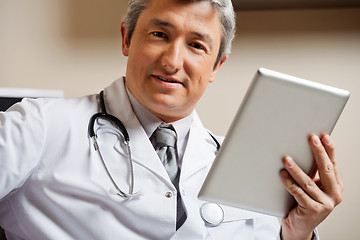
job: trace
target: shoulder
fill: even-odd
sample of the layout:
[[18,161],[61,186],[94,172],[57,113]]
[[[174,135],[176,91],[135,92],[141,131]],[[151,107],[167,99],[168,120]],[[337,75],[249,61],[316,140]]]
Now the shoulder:
[[68,113],[76,113],[80,111],[85,112],[83,111],[88,111],[92,112],[97,111],[98,107],[97,100],[97,95],[93,94],[95,95],[90,95],[77,98],[48,98],[36,99],[32,101],[38,101],[38,105],[40,105],[43,109],[47,111],[57,113],[55,112]]
[[[68,99],[62,98],[41,98],[35,99],[25,98],[20,102],[12,106],[5,112],[0,112],[0,122],[4,122],[1,126],[1,134],[8,132],[17,133],[21,136],[28,135],[38,139],[40,142],[44,140],[46,135],[55,133],[68,131],[77,126],[87,124],[89,117],[98,110],[96,95],[84,96],[86,97]],[[13,136],[15,138],[14,133]]]
[[44,118],[44,120],[54,120],[58,122],[63,121],[67,119],[87,117],[97,112],[98,108],[97,100],[96,95],[89,95],[84,97],[74,98],[50,98],[28,99],[23,99],[23,101],[16,106],[14,106],[13,110],[21,111],[22,110],[28,114],[33,115],[37,117]]
[[44,120],[44,124],[46,127],[46,131],[47,135],[56,136],[74,136],[75,133],[80,132],[86,131],[89,120],[91,116],[99,111],[99,107],[97,99],[97,95],[89,95],[82,97],[65,99],[67,98],[51,99],[38,99],[36,104],[38,105],[41,110],[41,116]]
[[23,114],[27,113],[40,114],[44,114],[49,111],[54,110],[54,112],[75,111],[81,108],[87,108],[93,106],[97,102],[96,95],[89,95],[84,97],[76,98],[35,98],[25,98],[20,102],[15,104],[9,108],[6,112],[18,112]]

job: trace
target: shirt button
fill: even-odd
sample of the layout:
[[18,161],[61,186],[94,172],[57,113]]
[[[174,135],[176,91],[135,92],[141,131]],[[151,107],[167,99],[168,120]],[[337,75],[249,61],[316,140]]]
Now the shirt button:
[[165,197],[170,198],[172,197],[172,192],[166,192]]

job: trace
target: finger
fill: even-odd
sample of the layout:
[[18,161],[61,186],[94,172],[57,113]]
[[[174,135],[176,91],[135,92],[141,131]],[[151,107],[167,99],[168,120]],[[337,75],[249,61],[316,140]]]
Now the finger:
[[333,164],[335,163],[335,145],[330,136],[326,134],[322,138],[321,136],[321,141],[329,157]]
[[331,194],[336,193],[339,189],[338,183],[336,178],[333,164],[330,159],[327,153],[318,136],[314,135],[313,134],[310,138],[310,143],[314,156],[318,169],[318,171],[324,191],[327,193]]
[[298,186],[308,195],[313,199],[318,202],[322,202],[326,200],[326,196],[310,176],[307,175],[295,162],[291,157],[287,156],[283,158],[285,168],[290,175],[291,177]]
[[314,201],[295,181],[291,176],[287,170],[283,169],[280,173],[280,177],[283,184],[286,189],[295,199],[298,205],[306,209],[306,206],[309,206],[314,203]]
[[321,140],[330,159],[332,163],[334,168],[334,172],[336,177],[336,179],[339,185],[343,188],[343,183],[340,177],[339,171],[338,168],[338,164],[335,152],[335,145],[332,139],[329,135],[325,135]]

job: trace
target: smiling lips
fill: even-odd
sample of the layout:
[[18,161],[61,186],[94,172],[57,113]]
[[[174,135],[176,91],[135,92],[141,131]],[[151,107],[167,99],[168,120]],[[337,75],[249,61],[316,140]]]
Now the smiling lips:
[[183,83],[172,78],[167,78],[163,76],[159,75],[152,75],[152,76],[157,78],[162,81],[170,83],[182,84],[183,86]]

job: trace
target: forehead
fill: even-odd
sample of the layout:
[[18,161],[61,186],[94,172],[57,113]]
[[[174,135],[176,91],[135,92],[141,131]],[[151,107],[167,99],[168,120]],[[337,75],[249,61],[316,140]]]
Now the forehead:
[[179,28],[185,28],[194,30],[202,32],[209,32],[212,36],[216,36],[221,37],[221,25],[219,15],[216,9],[210,2],[206,1],[191,1],[169,0],[151,0],[147,8],[143,12],[140,16],[138,22],[149,23],[153,19],[160,19],[164,21],[172,24]]

